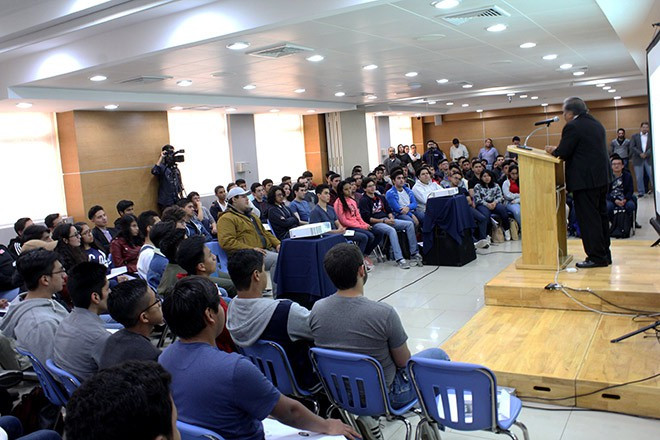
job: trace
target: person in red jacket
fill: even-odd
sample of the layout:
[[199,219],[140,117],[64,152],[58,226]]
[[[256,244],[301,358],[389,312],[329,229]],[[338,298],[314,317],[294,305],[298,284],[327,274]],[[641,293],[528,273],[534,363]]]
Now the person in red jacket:
[[114,267],[126,266],[129,273],[136,273],[140,249],[144,241],[140,234],[136,218],[131,215],[125,215],[119,219],[118,224],[120,230],[116,237],[112,240],[110,247],[111,254]]

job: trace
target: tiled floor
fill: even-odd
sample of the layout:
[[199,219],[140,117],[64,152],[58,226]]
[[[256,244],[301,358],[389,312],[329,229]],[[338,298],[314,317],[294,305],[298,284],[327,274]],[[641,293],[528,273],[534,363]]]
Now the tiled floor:
[[[408,345],[412,353],[431,347],[439,346],[466,323],[484,304],[483,284],[520,256],[521,245],[519,241],[490,246],[489,250],[478,250],[478,259],[465,266],[456,268],[444,267],[429,267],[401,270],[388,263],[379,263],[369,275],[365,295],[374,300],[382,299],[396,308],[409,336]],[[548,407],[562,410],[552,411],[524,408],[519,418],[528,427],[531,440],[637,439],[660,438],[660,421],[597,411],[568,411],[562,407]],[[658,236],[647,221],[654,215],[653,200],[650,196],[639,200],[638,221],[642,226],[633,239],[654,241]],[[493,434],[482,432],[459,433],[454,432],[441,433],[444,440],[459,440],[500,437]],[[404,438],[405,430],[400,422],[387,423],[383,431],[386,440]],[[535,403],[529,404],[539,407],[545,406]],[[425,275],[422,280],[414,281]]]

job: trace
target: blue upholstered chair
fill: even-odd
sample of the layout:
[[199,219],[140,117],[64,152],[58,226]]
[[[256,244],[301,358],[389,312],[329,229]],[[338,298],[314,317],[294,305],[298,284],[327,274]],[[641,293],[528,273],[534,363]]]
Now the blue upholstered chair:
[[223,272],[228,273],[228,258],[226,252],[222,249],[217,241],[205,242],[205,244],[216,257],[217,259],[218,270]]
[[68,400],[61,386],[35,356],[27,350],[17,347],[16,351],[20,354],[27,357],[31,363],[46,397],[53,405],[60,406],[65,406]]
[[80,381],[76,377],[70,373],[56,366],[54,362],[50,358],[46,362],[46,366],[50,373],[59,379],[67,394],[67,400],[80,385]]

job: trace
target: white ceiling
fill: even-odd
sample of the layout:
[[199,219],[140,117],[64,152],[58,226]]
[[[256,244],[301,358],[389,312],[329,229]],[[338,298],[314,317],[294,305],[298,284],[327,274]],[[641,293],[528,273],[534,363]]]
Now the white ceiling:
[[[273,108],[299,113],[349,110],[363,106],[370,111],[434,114],[560,103],[567,95],[594,99],[646,95],[645,73],[633,58],[653,36],[652,27],[638,20],[627,24],[607,0],[555,0],[551,2],[520,0],[465,0],[456,8],[446,11],[432,7],[429,0],[378,1],[368,0],[302,0],[146,1],[58,0],[50,1],[0,1],[0,10],[11,11],[0,18],[0,34],[0,111],[14,111],[17,101],[32,101],[34,111],[64,111],[74,109],[99,109],[107,103],[119,104],[121,110],[164,110],[176,105],[190,107],[237,108],[239,113],[265,112]],[[458,26],[443,21],[441,15],[496,5],[511,16],[495,18],[478,18]],[[286,42],[310,48],[314,51],[275,59],[256,58],[244,52]],[[645,20],[650,23],[660,7],[654,0],[635,0],[636,11],[646,11]],[[169,78],[152,84],[120,84],[124,80],[143,75],[161,75]],[[231,51],[225,45],[238,40],[252,44],[247,50]],[[489,33],[484,28],[495,23],[508,24],[506,32]],[[615,29],[627,29],[637,26],[636,38],[620,37]],[[594,86],[604,81],[617,90],[613,95]],[[317,64],[305,60],[311,54],[321,54],[326,58]],[[100,73],[109,79],[95,84],[87,78]],[[194,82],[184,89],[175,83],[184,78]],[[541,56],[552,53],[559,55],[555,61],[544,61]],[[520,43],[536,42],[534,49],[520,49]],[[375,63],[379,69],[364,71],[361,66]],[[562,63],[574,64],[568,72],[558,68]],[[586,70],[585,76],[572,76],[573,70]],[[403,76],[412,70],[419,73],[414,79]],[[462,81],[474,84],[472,89],[461,88]],[[257,85],[254,90],[243,90],[245,84]],[[50,4],[49,15],[44,12],[42,3]],[[439,78],[449,78],[448,84],[437,84]],[[347,93],[342,97],[333,96],[338,90]],[[509,103],[507,93],[516,93]],[[304,87],[305,93],[293,92]]]

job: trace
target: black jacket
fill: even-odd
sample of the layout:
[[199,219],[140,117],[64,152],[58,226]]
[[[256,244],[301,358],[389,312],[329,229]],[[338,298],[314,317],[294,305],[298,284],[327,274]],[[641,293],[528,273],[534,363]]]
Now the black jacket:
[[13,278],[15,272],[14,261],[13,257],[9,254],[8,248],[3,245],[0,245],[0,291],[10,290],[15,288],[20,286],[15,281]]
[[[98,248],[102,251],[108,256],[110,255],[110,243],[100,229],[95,226],[92,230],[92,234],[94,238],[94,241]],[[117,235],[118,231],[117,229],[108,227],[108,229],[113,239]]]
[[567,190],[570,192],[579,190],[599,188],[608,185],[612,180],[612,173],[607,148],[607,142],[605,129],[602,124],[589,114],[585,113],[567,123],[564,127],[559,145],[553,153],[554,156],[562,158],[567,162],[565,166]]
[[289,231],[291,228],[299,226],[299,222],[297,217],[295,217],[289,208],[285,206],[270,205],[268,209],[268,221],[273,229],[273,233],[280,241],[289,237]]

